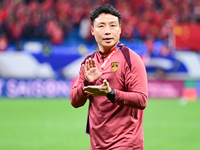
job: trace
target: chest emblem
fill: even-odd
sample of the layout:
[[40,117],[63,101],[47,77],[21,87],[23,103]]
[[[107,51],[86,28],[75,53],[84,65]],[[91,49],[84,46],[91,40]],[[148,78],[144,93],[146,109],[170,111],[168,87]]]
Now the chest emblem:
[[118,69],[118,64],[120,63],[116,62],[112,62],[111,65],[111,71],[114,72]]

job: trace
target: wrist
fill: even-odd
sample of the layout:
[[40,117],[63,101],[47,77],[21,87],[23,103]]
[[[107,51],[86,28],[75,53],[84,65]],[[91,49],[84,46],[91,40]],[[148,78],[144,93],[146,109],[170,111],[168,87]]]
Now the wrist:
[[109,94],[108,92],[106,96],[113,104],[115,101],[115,93],[113,88],[111,88]]
[[110,93],[112,90],[112,88],[109,88],[107,93],[106,94]]
[[97,82],[96,81],[90,82],[88,82],[85,78],[84,82],[84,86],[93,85]]

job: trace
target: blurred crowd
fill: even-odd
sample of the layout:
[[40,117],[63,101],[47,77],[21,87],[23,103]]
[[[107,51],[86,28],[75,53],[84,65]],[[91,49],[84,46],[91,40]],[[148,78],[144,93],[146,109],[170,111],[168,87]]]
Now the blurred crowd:
[[0,40],[1,50],[5,50],[8,44],[17,43],[22,40],[47,40],[54,44],[62,44],[66,38],[72,36],[77,31],[77,39],[82,39],[90,43],[93,39],[90,32],[90,19],[89,21],[90,12],[93,8],[104,3],[110,3],[114,5],[117,10],[121,13],[122,19],[122,31],[121,38],[129,40],[132,39],[139,39],[143,40],[152,39],[156,39],[165,40],[169,36],[169,32],[174,24],[186,24],[190,23],[195,24],[200,24],[200,0],[0,0]]

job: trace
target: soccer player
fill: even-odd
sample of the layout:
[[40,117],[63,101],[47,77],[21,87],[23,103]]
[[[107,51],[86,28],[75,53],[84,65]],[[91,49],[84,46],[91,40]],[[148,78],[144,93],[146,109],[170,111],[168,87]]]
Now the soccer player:
[[144,65],[140,57],[134,52],[120,42],[121,25],[120,23],[121,15],[111,4],[106,4],[96,8],[91,13],[90,20],[91,18],[91,32],[97,42],[99,50],[86,57],[82,64],[79,72],[79,76],[72,89],[71,88],[70,97],[71,105],[76,108],[83,106],[89,98],[88,130],[90,137],[90,150],[96,150],[100,149],[105,150],[144,150],[143,121],[144,110],[147,104],[148,94],[147,77]]

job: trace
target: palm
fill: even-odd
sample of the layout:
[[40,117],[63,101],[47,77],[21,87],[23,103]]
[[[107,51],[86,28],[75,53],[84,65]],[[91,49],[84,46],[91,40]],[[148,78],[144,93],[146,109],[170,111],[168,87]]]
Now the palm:
[[92,82],[95,81],[100,78],[103,72],[104,67],[102,66],[101,65],[100,69],[98,69],[96,63],[94,59],[88,59],[90,60],[86,60],[86,64],[84,66],[83,64],[83,69],[85,77],[88,82]]
[[86,79],[90,82],[95,81],[100,78],[100,77],[102,74],[103,73],[99,70],[98,69],[97,67],[93,67],[93,68],[88,69],[90,70],[86,70],[86,74],[85,75]]
[[84,87],[84,91],[86,94],[94,96],[94,95],[99,96],[97,95],[106,96],[111,90],[111,86],[110,88],[109,84],[107,80],[104,80],[102,85],[98,86],[88,86]]

